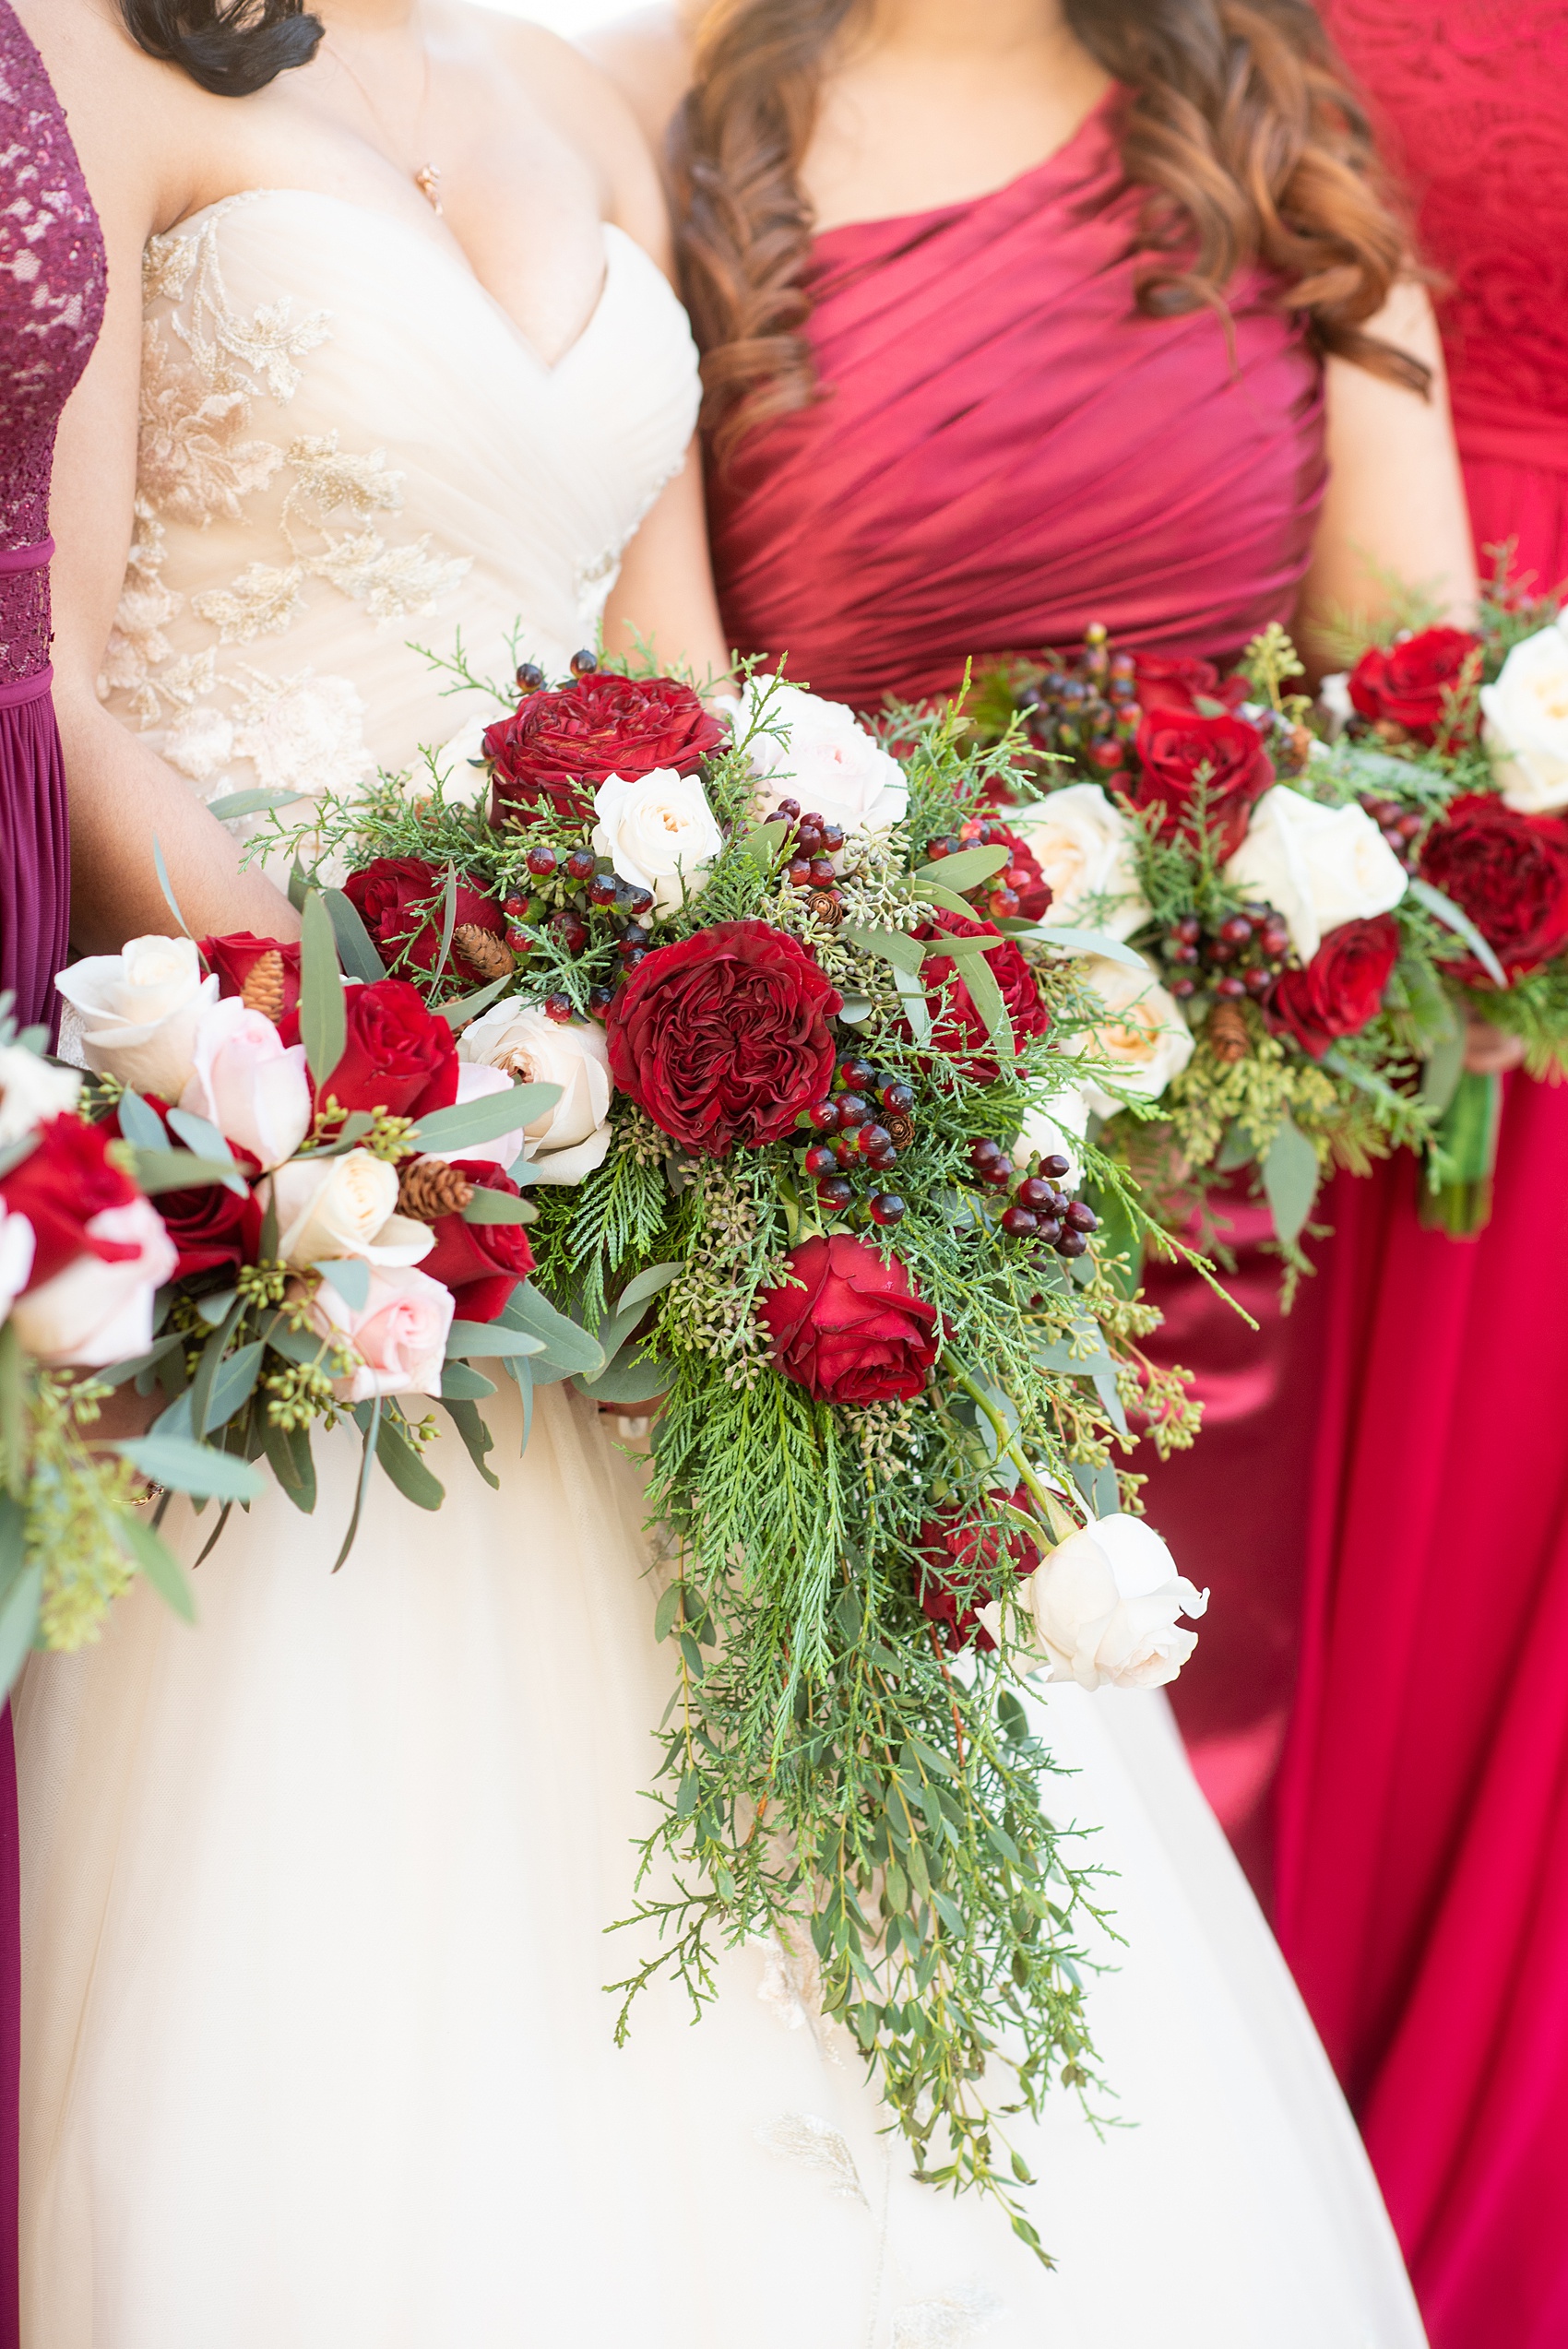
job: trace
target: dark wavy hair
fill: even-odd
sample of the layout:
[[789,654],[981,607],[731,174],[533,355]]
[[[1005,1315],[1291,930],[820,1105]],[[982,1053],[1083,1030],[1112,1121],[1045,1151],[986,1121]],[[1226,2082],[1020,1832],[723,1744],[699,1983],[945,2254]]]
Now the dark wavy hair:
[[121,14],[131,36],[148,55],[178,66],[202,88],[222,97],[243,97],[262,89],[284,71],[309,63],[325,31],[319,19],[304,12],[303,0],[120,0]]
[[[1285,305],[1305,315],[1313,343],[1425,395],[1431,373],[1420,361],[1364,331],[1400,276],[1414,267],[1409,237],[1381,186],[1369,125],[1307,0],[1063,0],[1071,30],[1123,90],[1116,127],[1126,179],[1148,191],[1139,232],[1147,261],[1138,286],[1139,308],[1153,317],[1208,305],[1225,314],[1225,289],[1240,268],[1259,261],[1280,276]],[[867,0],[712,0],[698,21],[694,81],[672,128],[671,148],[687,300],[704,353],[705,421],[720,460],[753,426],[811,402],[815,394],[803,282],[814,223],[798,178],[814,124],[819,88],[834,45],[867,14]]]

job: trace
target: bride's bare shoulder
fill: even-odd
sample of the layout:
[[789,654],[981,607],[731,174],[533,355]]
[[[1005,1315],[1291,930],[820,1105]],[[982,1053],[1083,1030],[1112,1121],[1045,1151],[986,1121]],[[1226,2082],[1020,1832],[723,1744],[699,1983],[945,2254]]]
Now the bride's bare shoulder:
[[581,47],[617,86],[638,120],[653,151],[661,153],[669,124],[689,84],[692,65],[694,7],[666,5],[641,8],[584,37]]

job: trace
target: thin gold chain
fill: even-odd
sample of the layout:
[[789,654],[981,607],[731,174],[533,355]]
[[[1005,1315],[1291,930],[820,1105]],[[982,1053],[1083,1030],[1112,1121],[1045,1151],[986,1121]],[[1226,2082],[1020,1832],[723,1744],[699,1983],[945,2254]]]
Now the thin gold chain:
[[[322,48],[346,73],[359,93],[366,110],[396,154],[402,146],[353,66],[329,39],[323,39]],[[444,212],[438,193],[441,173],[439,166],[428,160],[418,166],[401,165],[438,217]],[[422,43],[422,86],[414,118],[416,130],[429,101],[431,72],[428,50]]]

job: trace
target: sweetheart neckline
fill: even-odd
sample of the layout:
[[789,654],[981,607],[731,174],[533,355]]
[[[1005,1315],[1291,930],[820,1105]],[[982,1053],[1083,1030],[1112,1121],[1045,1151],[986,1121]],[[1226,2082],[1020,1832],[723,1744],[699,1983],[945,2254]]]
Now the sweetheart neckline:
[[606,307],[613,269],[614,239],[652,269],[661,284],[677,300],[654,258],[614,221],[600,220],[606,249],[605,265],[595,303],[578,333],[553,362],[547,361],[505,305],[479,278],[460,246],[433,239],[398,213],[321,190],[283,186],[256,186],[235,191],[194,210],[166,231],[158,232],[159,240],[178,238],[198,230],[199,223],[231,207],[264,198],[297,197],[367,217],[403,232],[439,261],[445,263],[500,319],[523,354],[548,382],[554,380],[583,349],[601,319]]

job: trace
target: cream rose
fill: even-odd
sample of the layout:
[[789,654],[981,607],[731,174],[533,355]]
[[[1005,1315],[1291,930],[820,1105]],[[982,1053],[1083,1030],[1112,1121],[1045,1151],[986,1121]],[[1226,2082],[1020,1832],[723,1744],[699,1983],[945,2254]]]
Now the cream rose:
[[151,1344],[154,1297],[159,1287],[173,1274],[179,1256],[154,1206],[144,1197],[127,1204],[101,1211],[85,1227],[89,1237],[135,1245],[136,1254],[112,1263],[85,1252],[48,1281],[17,1299],[11,1315],[22,1343],[42,1363],[57,1366],[100,1367],[145,1352]]
[[[352,1307],[328,1280],[322,1280],[308,1299],[305,1318],[322,1338],[345,1340],[359,1357],[359,1367],[334,1381],[334,1392],[340,1402],[352,1404],[376,1395],[439,1394],[444,1359],[455,1310],[454,1293],[443,1283],[409,1265],[373,1269],[363,1307]],[[291,1296],[298,1301],[305,1299],[304,1286],[291,1284]]]
[[[1085,980],[1104,1004],[1106,1016],[1093,1029],[1073,1037],[1063,1049],[1075,1056],[1088,1056],[1112,1064],[1116,1081],[1128,1095],[1154,1100],[1186,1065],[1194,1050],[1194,1038],[1179,1008],[1146,962],[1141,971],[1100,956],[1088,956],[1084,963]],[[1114,1115],[1123,1103],[1093,1082],[1086,1082],[1082,1090],[1088,1108],[1103,1118]]]
[[1081,1149],[1092,1107],[1082,1086],[1052,1097],[1049,1106],[1036,1106],[1028,1111],[1012,1154],[1015,1166],[1023,1169],[1033,1157],[1061,1156],[1068,1158],[1069,1171],[1062,1181],[1075,1188],[1082,1177]]
[[312,1102],[303,1046],[284,1047],[274,1023],[233,996],[211,1005],[198,1021],[194,1040],[194,1071],[177,1106],[213,1123],[231,1144],[249,1151],[266,1172],[280,1165],[299,1149],[312,1123]]
[[1257,802],[1245,840],[1225,868],[1225,878],[1240,892],[1266,901],[1284,918],[1294,947],[1303,963],[1310,962],[1325,934],[1345,922],[1386,912],[1401,901],[1408,885],[1406,872],[1373,820],[1359,805],[1326,806],[1282,785],[1276,785]]
[[1173,1679],[1197,1643],[1197,1633],[1177,1626],[1178,1616],[1201,1617],[1209,1596],[1177,1572],[1170,1548],[1143,1519],[1115,1513],[1079,1530],[1048,1555],[1039,1568],[1018,1584],[1053,1680],[1075,1680],[1083,1688],[1160,1686]]
[[337,1157],[296,1159],[278,1169],[271,1180],[271,1194],[279,1222],[279,1255],[296,1270],[324,1260],[355,1256],[376,1265],[412,1266],[434,1246],[434,1232],[427,1224],[395,1214],[399,1180],[393,1166],[360,1148]]
[[521,1004],[515,1000],[495,1003],[465,1029],[458,1040],[459,1060],[488,1063],[523,1083],[547,1083],[561,1086],[561,1099],[524,1129],[523,1154],[535,1165],[539,1182],[574,1184],[604,1161],[612,1140],[608,1112],[612,1090],[604,1030],[596,1023],[551,1021],[537,1006]]
[[36,1238],[30,1219],[23,1213],[11,1211],[0,1197],[0,1323],[7,1318],[14,1301],[30,1275],[35,1253]]
[[698,777],[683,777],[671,769],[658,769],[633,780],[612,776],[596,790],[594,805],[599,821],[591,839],[596,854],[607,857],[619,878],[653,891],[657,912],[667,914],[679,909],[687,894],[695,895],[706,880],[708,865],[722,848],[722,837]]
[[76,1109],[82,1080],[77,1071],[53,1066],[37,1054],[16,1043],[0,1047],[0,1149],[20,1140],[52,1118]]
[[[753,678],[743,687],[734,721],[737,737],[746,741],[746,755],[760,786],[752,807],[755,821],[764,821],[786,796],[849,833],[881,835],[890,831],[908,812],[908,786],[902,768],[844,705],[818,697],[804,689],[768,678]],[[751,732],[760,720],[764,730]]]
[[1053,896],[1044,919],[1051,925],[1089,928],[1119,940],[1126,938],[1151,916],[1137,882],[1132,825],[1098,783],[1081,783],[1052,792],[1044,801],[1004,812],[1007,825],[1029,847]]
[[1515,646],[1507,656],[1496,683],[1480,687],[1484,738],[1505,804],[1521,813],[1540,813],[1568,806],[1568,629],[1561,619]]
[[[449,1150],[430,1152],[425,1155],[448,1161],[462,1159],[492,1164],[507,1170],[524,1151],[524,1130],[519,1124],[486,1141],[464,1145]],[[459,1059],[456,1107],[515,1089],[514,1080],[502,1067]]]
[[177,1102],[193,1072],[195,1028],[203,1011],[219,1000],[218,976],[202,977],[196,947],[191,939],[149,935],[131,940],[121,955],[84,958],[55,977],[55,987],[79,1015],[85,1065],[171,1103]]
[[[484,754],[483,737],[490,727],[512,714],[511,706],[497,704],[489,714],[470,719],[439,749],[431,754],[431,767],[443,783],[443,798],[448,806],[479,804],[490,789],[491,764]],[[423,768],[416,770],[409,784],[409,797],[417,799],[429,789]]]

